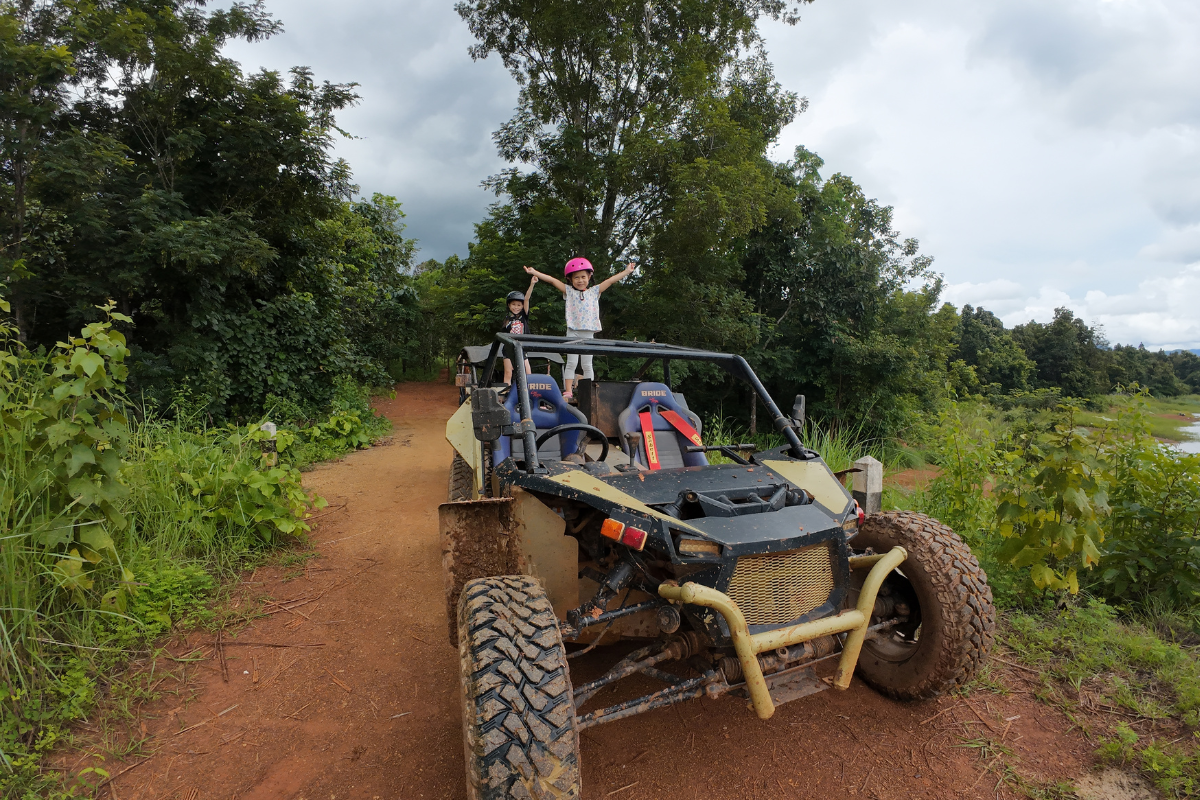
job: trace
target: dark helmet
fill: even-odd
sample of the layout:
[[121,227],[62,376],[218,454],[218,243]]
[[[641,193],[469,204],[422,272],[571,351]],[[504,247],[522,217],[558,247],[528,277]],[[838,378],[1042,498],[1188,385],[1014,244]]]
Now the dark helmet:
[[506,300],[506,304],[513,301],[519,301],[523,302],[525,298],[525,294],[519,291],[512,291],[507,295]]

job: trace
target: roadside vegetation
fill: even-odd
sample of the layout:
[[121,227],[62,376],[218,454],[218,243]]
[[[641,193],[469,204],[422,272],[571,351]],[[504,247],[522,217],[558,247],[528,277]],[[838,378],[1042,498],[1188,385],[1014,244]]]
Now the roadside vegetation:
[[1104,414],[1085,415],[1077,405],[1063,401],[1050,408],[1020,406],[1004,409],[979,400],[950,401],[930,430],[927,455],[939,471],[927,484],[888,496],[893,503],[925,511],[953,526],[967,540],[985,568],[1003,614],[1001,639],[1011,656],[1038,669],[1036,696],[1062,708],[1096,743],[1103,760],[1139,769],[1169,797],[1192,797],[1200,790],[1200,542],[1200,455],[1186,454],[1156,438],[1155,414],[1164,407],[1144,390],[1098,399]]
[[[1004,640],[1014,656],[1043,670],[1041,696],[1076,715],[1107,705],[1116,724],[1089,728],[1105,758],[1139,767],[1174,797],[1198,792],[1196,662],[1200,633],[1200,458],[1162,444],[1194,441],[1200,413],[1200,355],[1113,344],[1065,307],[1049,321],[1007,326],[988,309],[946,305],[933,259],[893,226],[892,210],[804,147],[774,162],[771,146],[808,103],[776,81],[757,26],[764,17],[792,21],[795,5],[778,0],[685,4],[662,16],[644,4],[614,3],[610,13],[579,15],[576,3],[470,0],[456,7],[477,41],[475,57],[498,56],[523,88],[515,114],[496,135],[508,168],[487,181],[498,194],[464,256],[416,263],[396,198],[360,192],[347,165],[332,156],[337,113],[358,101],[353,84],[319,83],[308,68],[249,74],[220,53],[229,40],[261,41],[282,29],[260,1],[215,8],[196,1],[79,3],[0,0],[0,141],[0,431],[0,791],[15,797],[40,785],[39,761],[106,690],[104,675],[173,626],[221,624],[207,605],[220,580],[306,532],[305,515],[322,501],[302,492],[299,469],[375,441],[388,427],[370,408],[368,387],[437,376],[463,345],[485,343],[501,325],[506,293],[527,286],[525,264],[553,273],[571,256],[588,256],[599,280],[638,257],[641,272],[604,295],[604,335],[742,352],[781,406],[804,393],[810,421],[804,439],[838,472],[870,453],[893,471],[928,466],[933,480],[912,490],[887,489],[887,505],[924,510],[958,529],[983,562],[1005,614]],[[713,443],[781,443],[758,419],[752,396],[719,371],[676,363],[674,376]],[[563,298],[541,285],[530,311],[536,333],[564,334]],[[596,360],[598,379],[629,379],[634,369]],[[277,424],[277,464],[263,456],[267,419]]]
[[[149,416],[125,394],[130,349],[113,324],[125,321],[109,304],[95,311],[100,319],[49,351],[31,351],[14,342],[16,330],[0,323],[0,645],[0,793],[10,797],[65,788],[41,772],[41,757],[70,738],[70,724],[87,716],[99,698],[113,689],[112,676],[128,659],[174,628],[221,624],[208,604],[221,579],[263,558],[273,547],[303,539],[308,513],[325,502],[304,492],[298,467],[367,445],[389,426],[369,408],[367,393],[348,380],[341,384],[321,419],[290,419],[280,404],[273,418],[285,421],[273,438],[277,457],[263,452],[270,437],[260,423],[211,425],[181,409],[171,418]],[[72,776],[94,786],[104,774]]]

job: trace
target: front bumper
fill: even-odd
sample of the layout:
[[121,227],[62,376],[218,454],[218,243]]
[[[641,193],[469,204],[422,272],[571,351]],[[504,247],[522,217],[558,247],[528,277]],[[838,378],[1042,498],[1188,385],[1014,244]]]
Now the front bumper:
[[869,624],[878,591],[884,579],[907,558],[907,551],[897,546],[885,554],[850,560],[853,568],[872,567],[860,590],[856,608],[834,616],[754,634],[750,633],[743,613],[729,596],[718,590],[691,582],[678,586],[664,584],[659,587],[659,593],[664,599],[712,608],[722,615],[728,625],[736,654],[741,664],[751,701],[758,716],[763,719],[771,718],[775,707],[757,658],[759,653],[801,643],[832,634],[847,633],[833,685],[840,689],[848,689]]

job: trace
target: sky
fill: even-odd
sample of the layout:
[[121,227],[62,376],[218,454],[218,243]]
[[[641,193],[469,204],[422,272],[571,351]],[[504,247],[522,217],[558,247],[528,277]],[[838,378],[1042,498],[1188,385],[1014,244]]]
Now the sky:
[[[917,239],[945,280],[944,300],[989,308],[1009,325],[1050,319],[1056,307],[1066,306],[1090,324],[1102,326],[1109,341],[1158,348],[1200,348],[1200,45],[1200,3],[1188,0],[815,0],[795,27],[769,21],[760,26],[780,84],[809,100],[809,109],[785,130],[771,155],[783,161],[801,144],[825,159],[825,174],[846,173],[878,200],[895,208],[895,228]],[[339,141],[336,153],[350,163],[362,192],[393,194],[405,204],[407,235],[418,239],[421,259],[466,254],[473,228],[496,198],[479,184],[504,167],[490,136],[516,106],[516,84],[494,56],[474,63],[467,52],[473,40],[448,0],[266,0],[286,31],[264,43],[232,43],[225,52],[249,70],[310,66],[319,80],[359,83],[360,103],[339,116],[339,123],[357,138]]]

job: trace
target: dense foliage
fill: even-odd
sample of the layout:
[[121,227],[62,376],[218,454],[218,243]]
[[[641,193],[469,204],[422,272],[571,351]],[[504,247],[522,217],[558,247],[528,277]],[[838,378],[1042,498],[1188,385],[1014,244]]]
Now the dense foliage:
[[0,771],[0,788],[14,791],[36,776],[38,756],[56,743],[64,724],[88,712],[99,672],[133,647],[169,629],[183,615],[194,613],[214,582],[202,565],[219,569],[307,529],[304,519],[309,508],[324,503],[305,494],[288,448],[303,432],[284,430],[277,436],[284,463],[273,464],[263,456],[262,441],[268,435],[257,427],[189,428],[181,422],[132,421],[124,392],[129,350],[113,323],[124,321],[110,304],[101,309],[108,316],[44,353],[27,350],[14,341],[15,329],[0,324],[0,558],[0,752],[7,768]]
[[1096,430],[1080,426],[1077,408],[1065,403],[1052,410],[1013,409],[1005,412],[983,403],[952,403],[941,415],[931,449],[943,470],[917,499],[920,506],[961,532],[994,568],[988,570],[1001,595],[1012,603],[1031,589],[1085,590],[1115,602],[1186,608],[1200,600],[1200,455],[1181,453],[1150,435],[1145,392],[1126,398]]
[[992,312],[967,305],[962,308],[956,349],[952,356],[965,367],[955,373],[959,393],[990,396],[1032,390],[1052,390],[1062,396],[1081,398],[1095,397],[1135,383],[1148,388],[1154,395],[1168,397],[1200,392],[1200,356],[1190,351],[1151,351],[1142,346],[1117,345],[1111,348],[1101,330],[1088,325],[1066,308],[1057,309],[1050,323],[1027,322],[1008,330]]
[[196,1],[75,3],[4,0],[0,44],[6,60],[0,140],[5,181],[0,196],[0,283],[7,283],[15,319],[25,341],[49,345],[90,319],[91,307],[111,299],[125,319],[117,324],[129,339],[132,386],[161,408],[181,393],[217,418],[254,416],[269,393],[318,409],[331,401],[339,376],[381,385],[406,351],[405,332],[417,312],[407,272],[414,244],[400,237],[402,215],[395,200],[380,196],[354,203],[347,166],[329,157],[337,111],[355,101],[352,85],[318,85],[306,69],[294,69],[287,80],[271,71],[246,76],[220,50],[232,38],[263,39],[280,29],[257,3],[207,13]]

